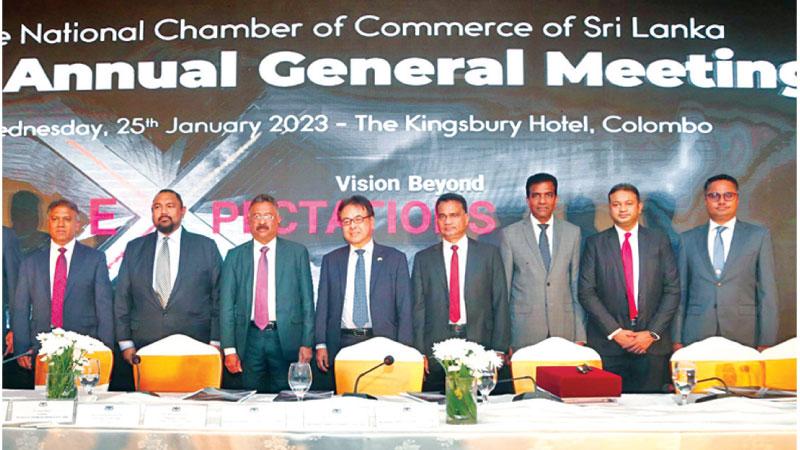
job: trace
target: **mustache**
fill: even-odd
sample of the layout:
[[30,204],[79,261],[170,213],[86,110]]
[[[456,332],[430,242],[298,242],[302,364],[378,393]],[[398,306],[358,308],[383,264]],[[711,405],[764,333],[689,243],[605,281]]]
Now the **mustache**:
[[265,225],[258,225],[256,228],[256,230],[263,231],[268,231],[269,229],[269,227]]

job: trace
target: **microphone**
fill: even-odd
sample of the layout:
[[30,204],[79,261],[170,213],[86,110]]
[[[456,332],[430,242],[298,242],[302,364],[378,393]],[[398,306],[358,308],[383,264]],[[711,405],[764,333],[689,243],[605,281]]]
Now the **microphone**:
[[524,375],[526,376],[521,376],[499,380],[498,380],[497,384],[505,383],[510,382],[521,380],[527,380],[531,381],[534,385],[534,391],[525,392],[515,395],[512,400],[513,402],[529,399],[540,398],[553,399],[554,397],[549,393],[538,388],[536,381],[532,376]]
[[393,355],[388,355],[384,357],[383,361],[379,364],[358,375],[355,382],[353,392],[343,394],[344,397],[355,397],[359,398],[376,400],[376,397],[371,395],[362,393],[358,393],[358,386],[360,381],[362,377],[379,368],[383,366],[391,366],[395,361]]
[[141,358],[138,354],[134,354],[132,358],[132,363],[134,368],[136,380],[135,383],[135,391],[157,397],[161,397],[157,393],[148,391],[140,391],[140,375],[139,366],[141,362]]
[[7,364],[7,363],[15,361],[25,356],[29,356],[33,355],[33,351],[34,350],[30,349],[29,350],[25,352],[11,357],[7,359],[3,360],[3,364]]

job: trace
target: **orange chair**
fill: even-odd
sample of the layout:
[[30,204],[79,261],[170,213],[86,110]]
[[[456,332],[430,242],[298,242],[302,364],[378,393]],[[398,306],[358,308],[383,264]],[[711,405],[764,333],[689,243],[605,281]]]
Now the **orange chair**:
[[[730,387],[760,387],[764,385],[764,367],[762,355],[755,349],[716,335],[682,348],[674,353],[670,359],[672,369],[680,361],[689,361],[694,363],[696,368],[695,380],[702,380],[714,377],[720,378]],[[693,392],[701,393],[712,387],[717,387],[722,385],[719,381],[709,380],[696,385]]]
[[222,372],[222,361],[220,353],[215,347],[195,340],[187,336],[178,334],[165,338],[142,348],[137,351],[140,362],[134,369],[134,379],[137,390],[156,392],[193,392],[208,387],[220,388],[221,384]]
[[762,351],[764,362],[765,387],[775,389],[797,391],[797,339],[796,337]]
[[[602,369],[601,357],[596,351],[588,347],[578,345],[561,337],[552,337],[536,344],[516,350],[512,356],[511,372],[514,378],[528,376],[535,379],[537,366],[578,366],[584,364],[595,368]],[[516,394],[534,391],[534,383],[528,379],[514,380],[514,389]]]
[[392,365],[380,367],[361,378],[358,387],[358,392],[374,395],[398,395],[405,392],[419,392],[422,388],[424,366],[422,353],[413,348],[383,337],[376,337],[366,341],[344,348],[336,355],[335,364],[336,392],[340,394],[354,391],[355,382],[359,375],[382,362],[387,355],[391,355],[395,359]]

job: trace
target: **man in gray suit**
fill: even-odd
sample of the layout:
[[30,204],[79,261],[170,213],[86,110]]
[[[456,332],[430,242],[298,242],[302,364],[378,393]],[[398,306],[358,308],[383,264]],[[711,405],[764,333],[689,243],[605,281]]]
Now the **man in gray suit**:
[[629,184],[617,184],[608,193],[610,214],[615,226],[587,238],[581,261],[579,285],[579,298],[588,315],[587,333],[588,345],[598,351],[601,356],[604,369],[619,375],[623,378],[623,392],[661,392],[669,381],[667,357],[671,350],[670,327],[680,299],[679,274],[668,236],[658,231],[640,226],[637,222],[643,208],[637,187]]
[[290,363],[296,361],[308,363],[312,357],[312,345],[314,338],[314,317],[313,290],[307,249],[302,245],[277,237],[281,218],[278,212],[276,200],[270,195],[260,194],[251,201],[248,212],[248,222],[253,239],[244,243],[229,251],[226,257],[220,283],[220,304],[221,342],[225,356],[224,361],[226,369],[233,374],[242,373],[242,384],[245,388],[274,393],[289,388],[287,376]]
[[739,220],[736,216],[739,199],[737,180],[729,175],[721,174],[709,178],[704,186],[706,208],[710,218],[710,222],[681,234],[680,242],[679,265],[681,277],[681,301],[673,329],[674,349],[713,336],[721,336],[761,350],[776,343],[777,335],[777,296],[772,245],[769,231],[763,227]]
[[412,312],[410,279],[405,255],[396,249],[376,243],[373,238],[374,224],[374,210],[369,200],[359,194],[343,200],[339,205],[337,213],[342,224],[343,236],[348,245],[334,250],[324,256],[322,261],[316,309],[316,359],[318,368],[326,373],[340,349],[363,341],[375,336],[382,336],[408,345],[412,345]]
[[[108,346],[113,346],[114,334],[113,312],[112,307],[113,296],[104,253],[79,243],[76,239],[80,226],[77,206],[69,200],[59,199],[49,205],[47,215],[51,242],[48,247],[31,253],[21,263],[14,300],[11,309],[11,322],[16,354],[38,349],[40,345],[36,338],[37,334],[49,332],[53,328],[60,328],[96,338]],[[24,356],[17,360],[20,366],[30,370],[33,364],[31,356]]]
[[157,194],[151,206],[153,221],[156,231],[128,243],[116,282],[115,303],[115,317],[116,331],[123,359],[131,365],[137,349],[173,334],[184,334],[197,340],[219,346],[219,324],[218,281],[222,262],[220,254],[213,240],[183,229],[181,223],[186,211],[179,193],[165,188]]
[[469,221],[467,202],[460,194],[447,193],[439,197],[435,206],[437,226],[444,240],[415,254],[412,273],[413,299],[413,328],[414,346],[426,356],[425,367],[429,374],[424,390],[442,390],[444,383],[444,374],[439,364],[431,361],[433,344],[458,336],[502,353],[508,350],[510,327],[506,282],[499,250],[493,246],[466,237]]
[[500,249],[509,290],[509,306],[511,314],[511,348],[516,349],[535,344],[549,337],[557,336],[582,344],[586,342],[585,313],[577,298],[577,287],[580,257],[580,229],[575,225],[555,218],[553,214],[558,201],[557,192],[558,183],[555,177],[546,173],[539,173],[529,177],[526,183],[526,196],[531,215],[507,227],[502,231]]

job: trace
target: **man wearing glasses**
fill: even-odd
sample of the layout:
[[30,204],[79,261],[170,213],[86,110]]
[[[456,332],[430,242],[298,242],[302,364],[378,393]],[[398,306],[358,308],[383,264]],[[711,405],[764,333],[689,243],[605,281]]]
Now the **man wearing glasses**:
[[373,239],[375,221],[373,207],[368,199],[358,194],[343,200],[338,207],[338,214],[342,227],[343,236],[348,245],[336,249],[324,256],[322,261],[316,309],[316,363],[320,371],[329,372],[338,350],[376,336],[382,336],[407,345],[412,344],[412,311],[410,278],[406,256],[396,249],[378,244]]
[[277,237],[281,218],[277,210],[276,200],[270,195],[260,194],[250,202],[247,219],[253,239],[229,251],[224,262],[220,283],[220,314],[221,344],[224,354],[224,365],[231,374],[242,374],[241,385],[247,389],[275,393],[289,388],[287,375],[290,363],[296,361],[307,363],[311,360],[314,331],[313,289],[307,249],[302,245]]
[[710,218],[710,222],[683,233],[680,240],[679,266],[681,277],[681,303],[673,325],[673,350],[711,336],[721,336],[761,350],[775,343],[777,336],[777,289],[774,274],[774,262],[769,231],[763,227],[738,220],[736,216],[739,199],[737,180],[730,175],[721,174],[709,178],[704,185],[706,207]]

